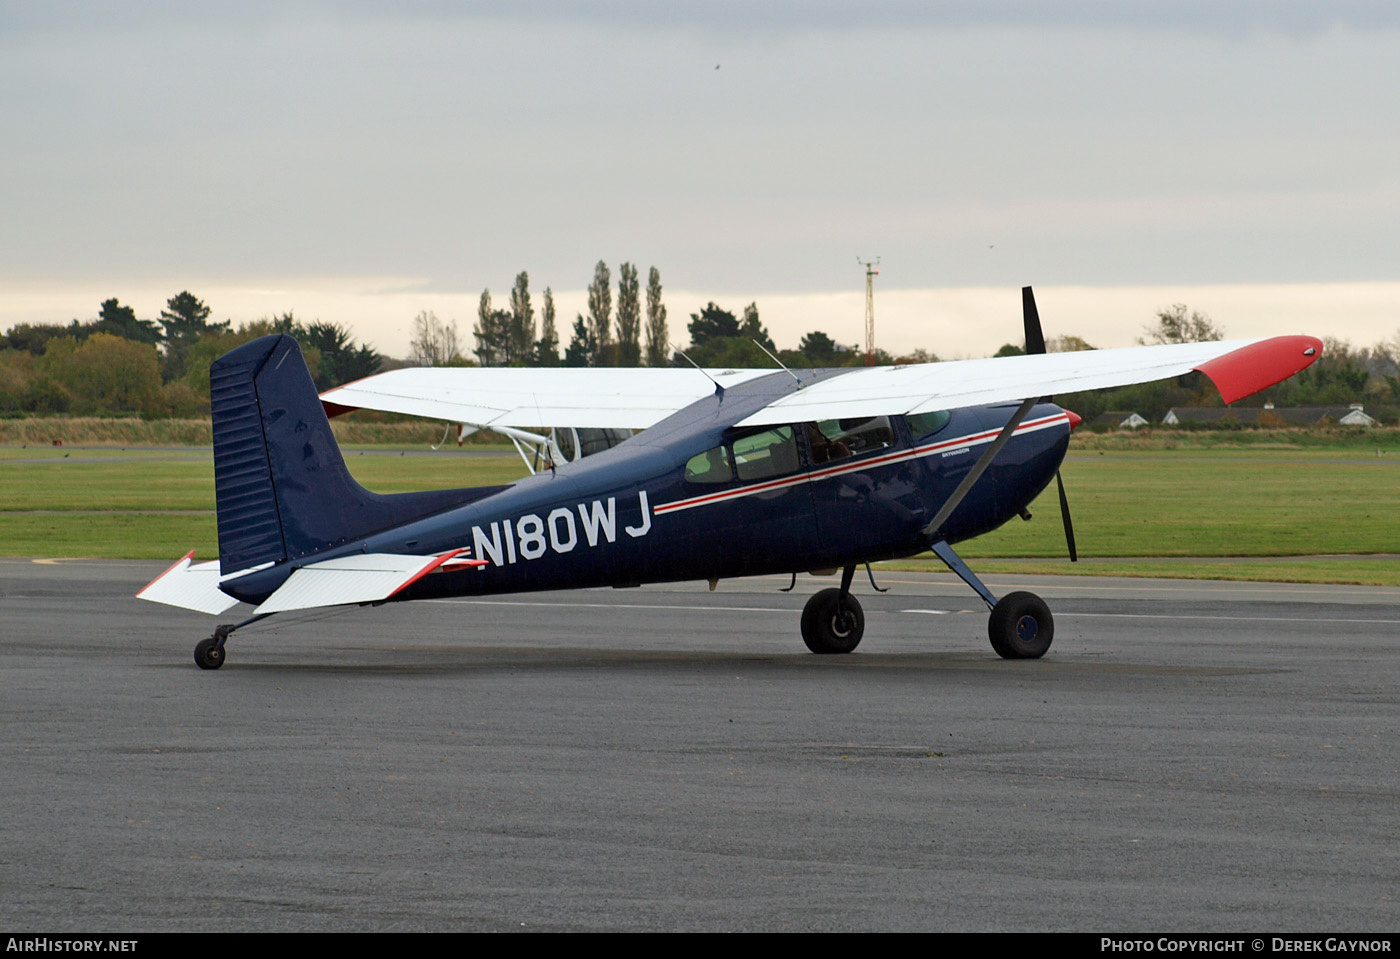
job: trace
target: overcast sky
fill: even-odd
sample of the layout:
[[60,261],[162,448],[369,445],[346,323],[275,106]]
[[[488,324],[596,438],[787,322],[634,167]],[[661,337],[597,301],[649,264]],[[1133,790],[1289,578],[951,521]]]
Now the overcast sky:
[[167,297],[187,287],[235,322],[281,311],[346,323],[385,352],[404,353],[412,315],[426,308],[469,327],[484,286],[504,300],[517,271],[560,292],[566,328],[597,260],[660,268],[677,342],[687,314],[713,298],[736,311],[754,299],[781,346],[818,327],[850,343],[862,337],[863,274],[856,257],[882,257],[876,304],[882,344],[970,356],[1016,337],[1020,285],[1034,282],[1061,310],[1041,309],[1048,329],[1127,344],[1155,308],[1181,300],[1208,310],[1233,335],[1251,335],[1279,303],[1342,304],[1299,329],[1368,343],[1400,330],[1400,4],[1345,2],[718,2],[304,3],[0,2],[0,326],[95,317],[99,300],[114,295],[153,318]]

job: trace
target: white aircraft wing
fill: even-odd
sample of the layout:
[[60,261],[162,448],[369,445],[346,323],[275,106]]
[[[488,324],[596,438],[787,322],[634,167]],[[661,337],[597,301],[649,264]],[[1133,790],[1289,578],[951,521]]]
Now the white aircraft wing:
[[776,371],[772,370],[710,370],[713,381],[694,368],[437,368],[402,369],[379,374],[325,392],[320,396],[330,415],[361,408],[413,415],[488,428],[493,425],[526,428],[574,427],[644,429],[715,391],[715,380],[726,388]]
[[[739,426],[766,425],[833,418],[904,414],[1004,402],[1147,382],[1200,370],[1212,379],[1228,404],[1306,369],[1322,352],[1322,341],[1308,336],[1279,336],[1268,338],[1031,355],[856,369],[806,385],[741,421]],[[696,370],[676,368],[431,368],[396,370],[322,393],[322,400],[332,414],[359,407],[477,425],[546,428],[553,426],[643,429],[714,391],[714,383]],[[710,372],[725,388],[776,371],[747,369]]]
[[799,421],[922,412],[1004,402],[1147,382],[1201,370],[1215,382],[1226,402],[1232,402],[1288,377],[1309,365],[1321,352],[1321,341],[1304,335],[1254,339],[1016,356],[903,366],[862,368],[845,375],[824,380],[787,395],[736,425],[769,425]]

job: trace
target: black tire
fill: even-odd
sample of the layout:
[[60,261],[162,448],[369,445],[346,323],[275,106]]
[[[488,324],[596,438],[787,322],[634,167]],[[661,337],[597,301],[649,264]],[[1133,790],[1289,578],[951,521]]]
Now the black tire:
[[1046,603],[1034,594],[1027,592],[1013,592],[1003,597],[994,607],[989,618],[989,635],[993,649],[1004,659],[1033,659],[1042,657],[1049,649],[1053,640],[1054,630],[1053,618]]
[[223,665],[225,658],[225,652],[223,647],[218,645],[215,639],[211,637],[200,641],[194,649],[194,660],[198,667],[205,670],[214,670]]
[[811,652],[819,654],[834,654],[849,653],[857,647],[863,635],[864,619],[862,607],[855,597],[848,594],[843,602],[838,588],[829,588],[816,593],[805,605],[801,620],[802,638]]

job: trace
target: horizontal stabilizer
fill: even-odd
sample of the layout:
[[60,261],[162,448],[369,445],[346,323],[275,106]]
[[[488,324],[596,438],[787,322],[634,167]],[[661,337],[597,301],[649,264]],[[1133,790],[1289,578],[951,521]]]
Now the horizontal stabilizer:
[[485,560],[457,559],[458,549],[443,554],[431,556],[396,554],[355,554],[311,564],[298,569],[269,597],[255,610],[259,614],[342,605],[370,603],[386,600],[423,576],[444,565],[487,565]]
[[217,560],[193,564],[194,550],[185,556],[136,594],[136,598],[212,614],[218,614],[237,604],[238,600],[219,590],[220,564]]

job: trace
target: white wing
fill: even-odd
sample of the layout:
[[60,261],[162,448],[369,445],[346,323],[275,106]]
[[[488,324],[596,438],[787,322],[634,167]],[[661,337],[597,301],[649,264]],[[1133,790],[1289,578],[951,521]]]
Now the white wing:
[[912,413],[1004,402],[1148,382],[1200,370],[1212,378],[1227,404],[1270,386],[1307,367],[1321,354],[1322,342],[1307,336],[1282,336],[1269,338],[1018,356],[902,366],[862,368],[790,393],[736,425],[767,425],[823,419]]
[[[766,425],[822,419],[899,414],[979,405],[1147,382],[1200,370],[1214,381],[1228,403],[1289,377],[1312,363],[1322,353],[1321,341],[1309,336],[1280,336],[1271,338],[1006,357],[889,367],[860,368],[807,385],[779,399],[737,425]],[[694,369],[666,368],[433,368],[390,371],[326,392],[321,398],[332,413],[361,407],[484,426],[493,425],[543,429],[553,426],[643,429],[713,392],[715,383]],[[776,371],[748,369],[710,372],[726,388]]]
[[726,388],[776,371],[770,370],[708,371],[713,381],[694,368],[413,368],[378,374],[326,392],[320,397],[331,413],[360,408],[414,415],[484,427],[495,425],[524,428],[574,427],[644,429],[715,391],[715,380]]

